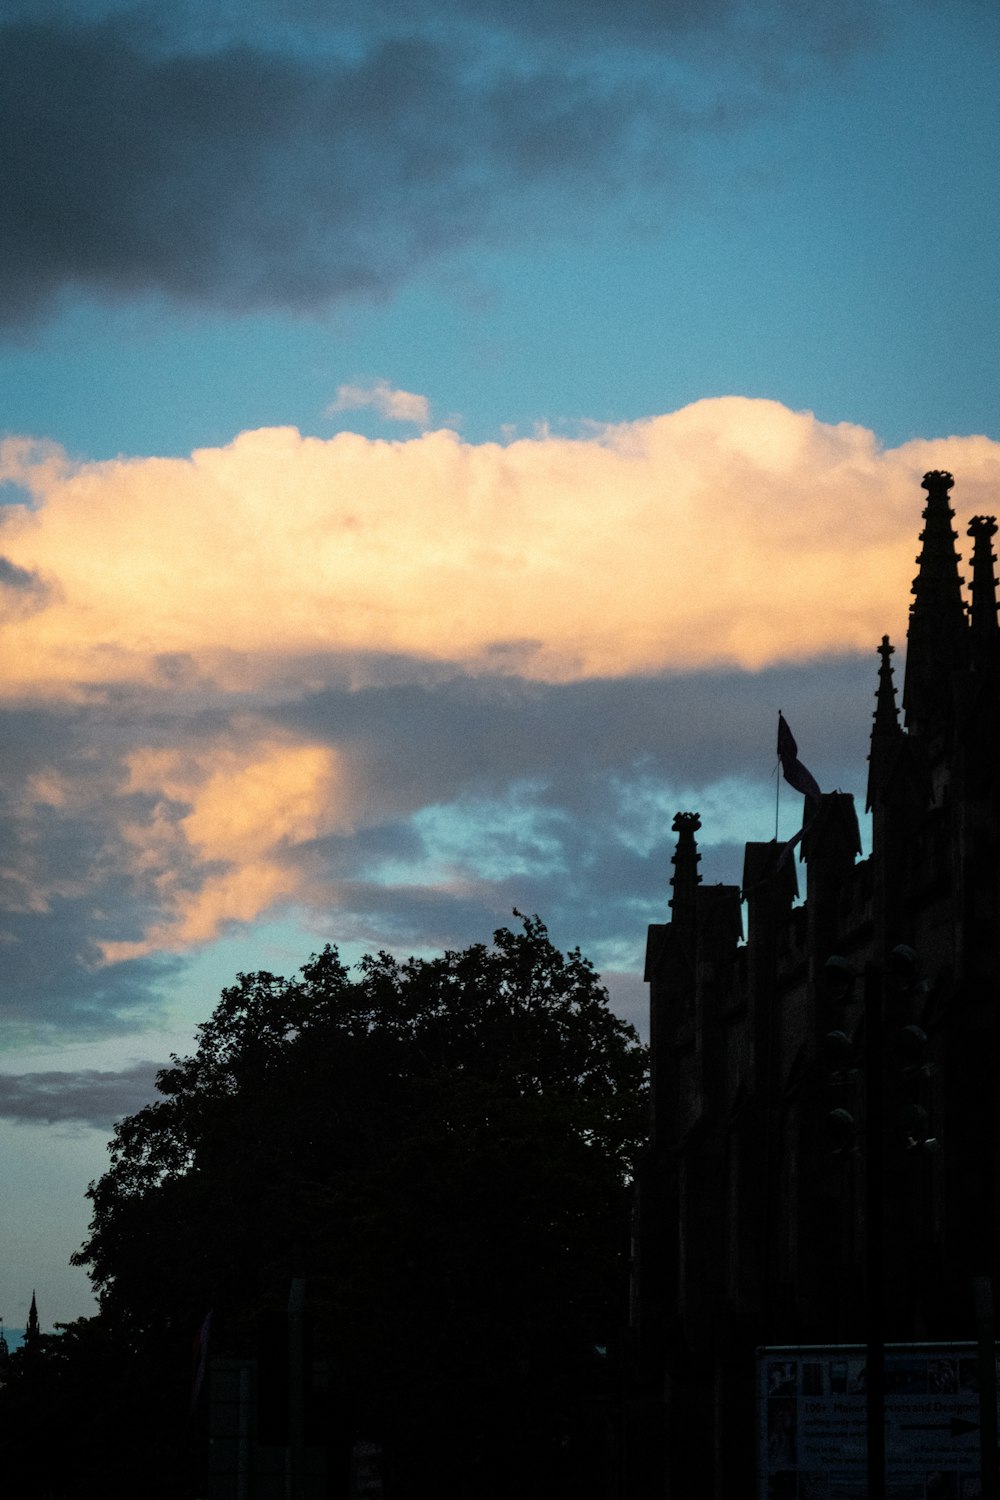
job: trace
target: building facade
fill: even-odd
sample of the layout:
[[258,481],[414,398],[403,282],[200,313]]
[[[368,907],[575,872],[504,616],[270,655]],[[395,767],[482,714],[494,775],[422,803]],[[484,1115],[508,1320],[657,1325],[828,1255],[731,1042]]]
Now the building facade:
[[1000,1006],[1000,651],[991,516],[972,519],[972,586],[962,584],[948,473],[928,473],[900,712],[888,637],[881,643],[868,772],[868,803],[873,819],[872,854],[863,861],[854,798],[840,791],[804,799],[803,834],[795,851],[771,842],[746,845],[742,887],[700,883],[697,813],[678,812],[669,922],[650,926],[647,947],[652,1066],[651,1140],[637,1188],[633,1298],[634,1396],[626,1489],[632,1495],[737,1499],[755,1494],[754,1352],[758,1346],[864,1342],[866,1335],[865,987],[877,986],[881,1012],[883,1275],[887,1340],[946,1340],[974,1338],[973,1282],[998,1272],[998,1010]]

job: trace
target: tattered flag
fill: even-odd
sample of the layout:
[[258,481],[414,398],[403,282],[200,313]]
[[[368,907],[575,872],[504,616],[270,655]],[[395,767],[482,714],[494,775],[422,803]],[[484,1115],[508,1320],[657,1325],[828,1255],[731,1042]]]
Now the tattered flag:
[[822,794],[816,780],[798,758],[798,749],[797,744],[782,713],[779,711],[777,746],[777,752],[781,765],[783,777],[793,788],[809,798],[819,799]]

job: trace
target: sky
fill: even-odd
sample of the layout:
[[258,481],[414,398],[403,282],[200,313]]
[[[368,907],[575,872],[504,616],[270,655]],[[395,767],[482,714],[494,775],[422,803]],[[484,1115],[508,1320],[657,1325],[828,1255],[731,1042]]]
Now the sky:
[[[86,1274],[66,1263],[87,1232],[86,1184],[103,1171],[112,1123],[152,1099],[157,1066],[192,1049],[195,1029],[239,970],[292,973],[327,941],[351,961],[382,947],[402,957],[485,940],[517,910],[541,915],[556,943],[592,957],[619,1012],[645,1027],[642,963],[647,923],[666,919],[675,811],[699,810],[703,880],[739,882],[743,841],[776,834],[775,726],[781,708],[819,785],[863,794],[879,640],[890,633],[900,676],[926,469],[951,469],[958,529],[1000,503],[997,7],[980,0],[696,0],[368,0],[134,5],[125,0],[8,0],[0,30],[0,197],[0,1047],[0,1317],[19,1328],[35,1288],[43,1327],[93,1311]],[[786,788],[776,816],[782,838],[798,827],[802,799]]]

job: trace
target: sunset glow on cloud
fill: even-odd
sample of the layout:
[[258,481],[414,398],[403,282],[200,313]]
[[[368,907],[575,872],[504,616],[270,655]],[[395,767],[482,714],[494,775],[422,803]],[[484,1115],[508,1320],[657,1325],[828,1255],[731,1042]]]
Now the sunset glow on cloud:
[[148,817],[121,827],[134,878],[154,886],[162,915],[139,941],[108,941],[101,945],[102,960],[112,963],[153,951],[181,949],[210,940],[228,921],[248,921],[280,900],[298,895],[301,881],[283,857],[288,849],[335,829],[344,831],[352,825],[337,786],[336,759],[329,747],[252,739],[252,725],[237,723],[228,742],[194,755],[175,750],[138,751],[128,756],[129,791],[147,794],[154,802]]
[[[0,586],[11,603],[4,626],[5,692],[10,704],[97,704],[142,691],[158,703],[153,740],[133,723],[119,752],[106,749],[97,784],[92,760],[37,768],[20,797],[27,841],[35,819],[102,805],[134,900],[127,923],[92,935],[94,960],[103,966],[199,946],[282,905],[319,906],[337,897],[338,878],[317,852],[325,839],[364,836],[436,805],[447,829],[449,804],[486,766],[474,754],[457,781],[428,768],[390,771],[374,727],[350,730],[345,704],[309,721],[276,723],[282,707],[347,679],[355,690],[380,682],[390,660],[395,683],[418,682],[434,667],[470,682],[508,679],[550,687],[722,669],[753,672],[847,650],[870,651],[886,629],[902,643],[925,468],[952,467],[961,517],[988,509],[1000,487],[1000,444],[974,436],[881,449],[870,431],[850,424],[831,426],[772,402],[726,397],[638,422],[497,444],[467,444],[445,429],[402,442],[373,441],[348,432],[324,441],[287,428],[257,430],[185,459],[146,458],[74,465],[61,452],[12,440],[3,449],[4,474],[34,497],[0,512]],[[425,883],[443,880],[451,894],[475,888],[476,851],[438,877],[426,823],[416,821],[414,849],[383,853],[379,880],[425,864]],[[21,859],[16,900],[27,912],[89,887],[87,870],[52,880]],[[517,823],[501,779],[493,791],[502,825]],[[542,787],[552,769],[543,757],[521,771]],[[221,723],[207,734],[191,716],[198,704]],[[517,867],[511,834],[502,842],[511,872]]]
[[370,407],[387,420],[412,424],[424,428],[430,426],[430,404],[427,398],[421,395],[393,388],[386,380],[378,380],[366,385],[343,384],[338,388],[337,397],[328,408],[328,415]]
[[7,693],[35,695],[148,677],[178,656],[225,688],[263,682],[315,653],[394,653],[495,669],[504,662],[543,682],[731,663],[746,668],[872,643],[888,626],[897,630],[913,564],[913,496],[924,467],[949,465],[960,473],[963,510],[986,508],[1000,478],[1000,445],[974,436],[881,451],[870,431],[846,424],[831,427],[771,402],[729,398],[697,403],[679,412],[570,439],[551,437],[475,446],[444,430],[395,444],[344,434],[325,441],[283,428],[244,433],[225,448],[197,451],[188,461],[154,458],[72,466],[47,452],[35,462],[16,441],[6,449],[4,475],[34,489],[37,508],[7,507],[0,528],[0,550],[14,570],[38,584],[34,608],[14,613],[6,626]]

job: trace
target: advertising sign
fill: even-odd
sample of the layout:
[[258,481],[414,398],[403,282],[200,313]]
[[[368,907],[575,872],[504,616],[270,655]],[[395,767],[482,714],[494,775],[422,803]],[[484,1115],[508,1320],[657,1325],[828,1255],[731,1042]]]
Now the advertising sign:
[[[758,1500],[866,1500],[866,1398],[864,1345],[765,1348],[758,1351]],[[887,1345],[885,1355],[886,1500],[980,1500],[980,1408],[977,1346],[973,1343]]]

